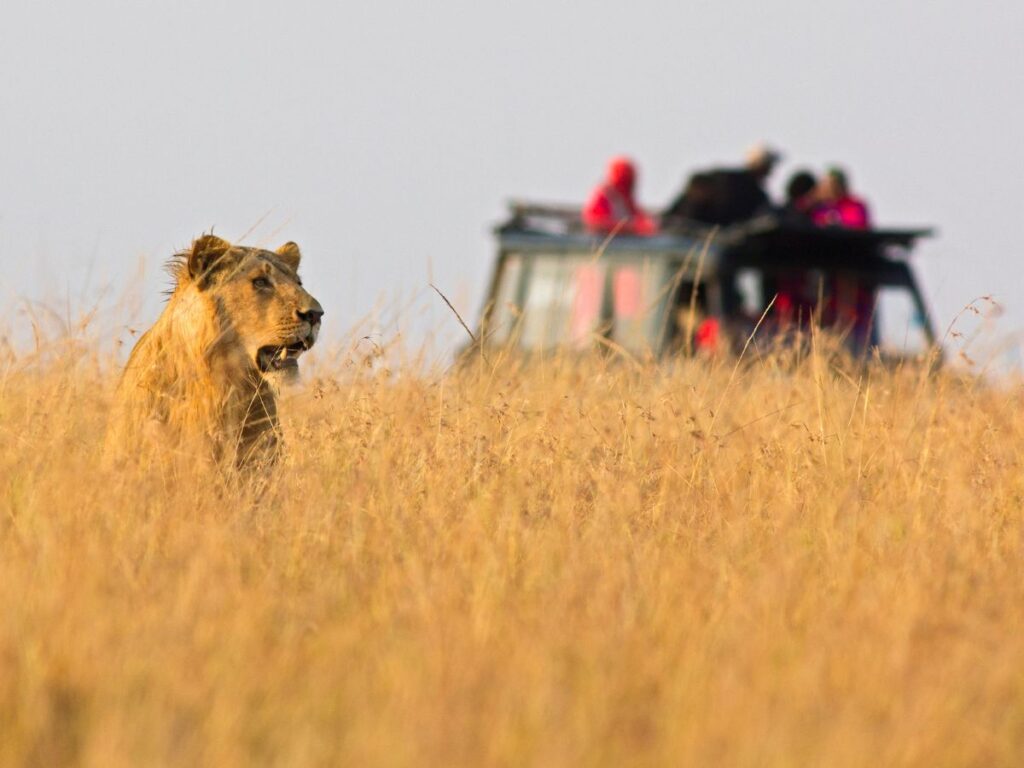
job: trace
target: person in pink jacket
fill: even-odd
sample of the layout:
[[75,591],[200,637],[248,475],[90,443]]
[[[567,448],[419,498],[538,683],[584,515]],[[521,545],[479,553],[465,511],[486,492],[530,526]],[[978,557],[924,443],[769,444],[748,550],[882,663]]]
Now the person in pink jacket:
[[847,175],[839,168],[830,168],[820,184],[819,197],[820,203],[811,212],[812,221],[819,226],[834,226],[851,229],[869,229],[871,225],[869,209],[864,201],[850,193]]
[[[876,291],[873,287],[848,276],[836,275],[830,287],[831,296],[823,309],[826,315],[833,315],[836,326],[848,328],[847,342],[858,355],[866,350],[871,341],[873,311],[876,301]],[[862,200],[850,193],[848,180],[844,172],[836,168],[830,168],[821,183],[819,190],[820,204],[811,211],[813,222],[820,226],[862,230],[870,229],[871,223],[868,207]]]
[[615,157],[609,162],[606,179],[594,189],[582,211],[583,222],[590,231],[601,233],[618,232],[637,235],[653,235],[657,228],[654,220],[637,205],[634,196],[636,177],[636,170],[634,165],[627,157]]

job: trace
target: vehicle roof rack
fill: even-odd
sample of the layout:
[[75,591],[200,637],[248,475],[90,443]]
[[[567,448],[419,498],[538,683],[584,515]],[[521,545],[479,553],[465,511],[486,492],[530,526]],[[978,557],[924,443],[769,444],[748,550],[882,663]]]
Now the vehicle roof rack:
[[[936,231],[932,228],[877,228],[866,230],[858,230],[835,227],[823,227],[783,220],[778,214],[768,213],[744,222],[718,228],[714,239],[723,244],[758,243],[777,245],[789,245],[800,248],[823,243],[853,247],[876,246],[897,246],[909,249],[918,239],[933,236]],[[580,207],[576,205],[541,203],[513,199],[509,204],[509,218],[495,228],[498,233],[524,232],[555,236],[590,234],[583,225]],[[699,222],[678,222],[662,230],[663,235],[670,236],[674,234],[691,237],[703,237],[716,228]],[[618,237],[632,237],[625,233]]]

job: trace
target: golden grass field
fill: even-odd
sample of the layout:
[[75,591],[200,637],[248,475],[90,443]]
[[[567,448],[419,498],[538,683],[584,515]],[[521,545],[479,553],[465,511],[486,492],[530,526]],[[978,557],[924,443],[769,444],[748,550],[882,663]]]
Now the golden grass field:
[[179,458],[153,471],[104,469],[99,454],[117,370],[90,343],[71,343],[0,358],[0,764],[43,766],[1012,766],[1024,763],[1024,399],[1019,384],[991,385],[954,371],[928,376],[920,369],[855,368],[819,350],[795,362],[749,350],[744,361],[644,362],[548,359],[524,366],[495,356],[440,373],[320,361],[282,402],[288,456],[262,492],[246,488]]

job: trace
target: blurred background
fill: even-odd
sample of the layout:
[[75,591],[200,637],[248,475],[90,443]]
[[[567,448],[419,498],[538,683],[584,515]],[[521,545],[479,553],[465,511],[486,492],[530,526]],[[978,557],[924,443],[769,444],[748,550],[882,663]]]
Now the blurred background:
[[921,248],[915,261],[941,333],[964,304],[990,294],[1005,310],[988,318],[1011,363],[1020,364],[1014,341],[1024,325],[1024,297],[1018,224],[1024,157],[1021,129],[1024,70],[1018,51],[1024,4],[1004,0],[976,4],[843,0],[826,4],[789,1],[757,5],[730,0],[691,3],[419,2],[361,3],[140,2],[38,3],[7,0],[0,35],[0,255],[0,293],[11,317],[43,304],[71,317],[98,305],[112,330],[152,322],[160,309],[164,259],[213,226],[220,236],[273,247],[292,239],[303,247],[303,278],[326,307],[325,335],[339,339],[368,314],[367,333],[392,331],[396,319],[412,344],[432,338],[441,356],[463,340],[448,310],[427,285],[433,280],[470,323],[475,321],[493,257],[489,232],[510,197],[581,203],[613,153],[628,153],[640,165],[639,199],[651,209],[666,206],[694,168],[741,163],[746,147],[763,139],[786,154],[770,183],[777,196],[794,168],[842,164],[880,226],[934,224],[940,234]]

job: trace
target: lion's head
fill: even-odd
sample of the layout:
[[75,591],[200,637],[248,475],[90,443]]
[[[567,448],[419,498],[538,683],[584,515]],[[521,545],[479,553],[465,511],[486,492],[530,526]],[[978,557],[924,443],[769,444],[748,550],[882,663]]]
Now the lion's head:
[[324,313],[320,303],[304,289],[298,273],[301,256],[298,246],[291,241],[274,251],[234,245],[213,235],[205,235],[194,242],[191,249],[178,257],[175,268],[177,283],[174,293],[191,288],[213,303],[220,328],[217,344],[221,354],[235,352],[262,375],[294,375],[298,369],[298,357],[315,343]]

